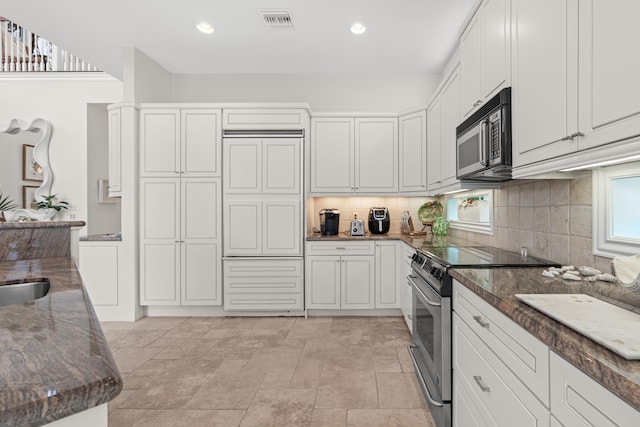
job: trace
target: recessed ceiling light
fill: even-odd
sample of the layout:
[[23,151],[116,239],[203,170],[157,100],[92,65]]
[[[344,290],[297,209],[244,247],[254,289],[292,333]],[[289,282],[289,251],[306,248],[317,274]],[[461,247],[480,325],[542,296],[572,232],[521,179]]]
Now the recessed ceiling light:
[[209,24],[205,22],[200,22],[202,23],[197,24],[197,29],[202,32],[206,34],[211,34],[214,32],[214,28]]
[[350,27],[351,32],[357,35],[362,34],[366,31],[366,27],[361,23],[357,22]]

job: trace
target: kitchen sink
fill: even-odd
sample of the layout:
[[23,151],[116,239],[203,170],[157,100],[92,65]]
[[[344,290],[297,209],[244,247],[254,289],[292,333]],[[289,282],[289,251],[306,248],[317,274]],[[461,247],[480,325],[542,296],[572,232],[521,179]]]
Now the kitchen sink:
[[44,277],[40,279],[33,279],[17,281],[11,281],[0,284],[0,306],[4,306],[32,301],[36,300],[45,296],[48,294],[50,287],[50,281]]

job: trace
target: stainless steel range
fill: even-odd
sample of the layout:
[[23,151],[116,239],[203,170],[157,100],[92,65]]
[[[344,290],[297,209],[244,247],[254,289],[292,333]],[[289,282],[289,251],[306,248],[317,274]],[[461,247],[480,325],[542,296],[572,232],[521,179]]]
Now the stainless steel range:
[[437,427],[450,427],[452,423],[452,350],[451,346],[452,336],[451,330],[452,314],[451,300],[452,292],[452,279],[448,272],[449,268],[481,268],[559,266],[559,264],[545,260],[491,247],[467,247],[450,246],[439,248],[430,248],[417,251],[412,258],[412,274],[407,278],[412,287],[413,299],[412,307],[413,315],[413,342],[409,347],[409,353],[413,362],[418,380]]

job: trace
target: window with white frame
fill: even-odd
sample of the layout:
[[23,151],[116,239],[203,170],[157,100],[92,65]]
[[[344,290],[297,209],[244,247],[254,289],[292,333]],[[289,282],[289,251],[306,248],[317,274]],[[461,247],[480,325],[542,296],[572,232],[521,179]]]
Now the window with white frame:
[[593,236],[593,250],[596,255],[609,256],[640,254],[640,162],[631,163],[598,169],[593,171]]
[[449,195],[445,198],[446,217],[450,224],[451,228],[466,230],[487,234],[493,234],[493,190],[477,190],[468,192]]

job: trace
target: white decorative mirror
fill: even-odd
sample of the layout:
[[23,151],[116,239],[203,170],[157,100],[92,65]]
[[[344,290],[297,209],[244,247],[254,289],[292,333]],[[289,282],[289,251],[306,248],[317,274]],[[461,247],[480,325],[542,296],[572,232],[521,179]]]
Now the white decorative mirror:
[[25,217],[42,220],[50,219],[55,212],[35,211],[30,205],[32,200],[39,202],[51,194],[53,176],[49,158],[49,144],[52,130],[51,125],[47,120],[37,118],[30,122],[16,119],[11,120],[8,125],[0,125],[0,145],[2,154],[0,167],[2,171],[0,175],[0,194],[7,196],[20,208],[10,211],[5,211],[5,217],[9,220],[15,220],[20,217]]

